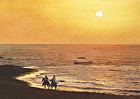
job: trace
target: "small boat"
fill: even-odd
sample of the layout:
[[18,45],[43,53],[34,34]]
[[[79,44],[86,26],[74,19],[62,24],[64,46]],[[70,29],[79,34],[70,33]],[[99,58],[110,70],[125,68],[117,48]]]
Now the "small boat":
[[79,57],[76,59],[87,59],[84,57]]
[[74,61],[74,64],[92,64],[92,61],[88,61],[82,62]]

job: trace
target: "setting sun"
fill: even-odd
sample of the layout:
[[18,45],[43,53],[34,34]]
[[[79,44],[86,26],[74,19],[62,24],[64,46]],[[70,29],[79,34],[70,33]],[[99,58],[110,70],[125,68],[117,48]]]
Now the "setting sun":
[[97,17],[102,17],[103,16],[103,12],[99,11],[97,11],[96,14]]

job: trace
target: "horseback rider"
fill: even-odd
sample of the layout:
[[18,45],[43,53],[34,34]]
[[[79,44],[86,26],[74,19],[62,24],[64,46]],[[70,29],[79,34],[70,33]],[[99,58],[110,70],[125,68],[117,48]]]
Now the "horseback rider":
[[45,76],[45,80],[48,80],[48,78],[46,74]]
[[47,76],[47,75],[44,76],[46,77],[42,79],[43,83],[42,86],[45,85],[44,87],[45,89],[46,84],[49,88],[50,85],[49,80]]
[[52,79],[51,78],[52,83],[56,83],[55,82],[56,79],[54,75]]

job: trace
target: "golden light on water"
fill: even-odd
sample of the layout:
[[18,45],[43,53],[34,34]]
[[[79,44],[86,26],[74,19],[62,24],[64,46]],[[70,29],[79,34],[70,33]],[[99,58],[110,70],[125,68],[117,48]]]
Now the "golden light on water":
[[[42,80],[41,78],[39,82],[41,83],[38,83],[32,82],[34,81],[33,78],[36,78],[36,75],[40,75],[42,73],[47,73],[44,71],[37,71],[39,72],[30,73],[32,74],[27,74],[16,77],[16,79],[26,82],[28,82],[30,87],[43,88],[45,88],[40,84],[43,82],[41,82]],[[26,67],[25,67],[23,68],[28,68]]]
[[[36,69],[38,68],[38,71],[33,73],[20,76],[16,78],[16,79],[30,83],[29,85],[30,87],[43,88],[44,90],[44,86],[42,86],[42,77],[44,77],[47,73],[48,78],[51,78],[55,73],[57,77],[56,81],[59,82],[58,85],[57,90],[70,91],[87,92],[93,92],[113,94],[120,95],[126,95],[121,92],[117,91],[118,89],[118,88],[122,90],[133,90],[133,86],[128,86],[130,87],[129,89],[125,88],[129,85],[127,85],[127,80],[125,83],[125,79],[122,84],[122,82],[118,77],[123,74],[119,71],[124,69],[121,68],[125,68],[125,71],[127,68],[127,71],[134,69],[130,66],[116,67],[108,66],[88,66],[88,71],[89,75],[91,75],[92,73],[93,77],[95,78],[93,78],[90,76],[88,76],[95,80],[83,80],[79,79],[79,80],[74,76],[69,75],[64,75],[66,74],[61,73],[62,71],[67,69],[68,71],[71,70],[72,70],[71,73],[73,74],[77,73],[73,70],[78,70],[75,68],[78,68],[80,72],[84,70],[82,68],[80,69],[80,65],[77,67],[73,66],[67,66],[63,67],[59,66],[57,68],[53,66],[45,67],[45,70],[39,69],[41,67],[37,67]],[[117,75],[114,75],[114,72],[111,72],[113,71],[117,72]],[[34,69],[36,68],[33,66],[30,68]],[[127,93],[127,95],[131,95],[131,93]],[[94,71],[94,74],[93,71],[96,68],[97,71]],[[134,75],[130,75],[134,77],[136,76]],[[115,87],[111,87],[109,86],[114,86],[115,84]],[[82,75],[84,76],[87,77],[86,75]],[[102,72],[98,72],[98,70],[100,71]],[[94,76],[95,74],[98,76]],[[116,80],[113,79],[117,79],[117,83]],[[67,74],[67,71],[65,71],[66,73]],[[46,89],[48,89],[47,86]],[[88,73],[83,73],[86,74]],[[126,76],[128,75],[123,75]],[[100,89],[102,90],[97,90]],[[51,73],[50,71],[51,69]],[[56,71],[57,69],[57,73]],[[82,72],[80,73],[82,74]],[[86,68],[85,69],[86,71]],[[121,82],[118,82],[119,81]]]

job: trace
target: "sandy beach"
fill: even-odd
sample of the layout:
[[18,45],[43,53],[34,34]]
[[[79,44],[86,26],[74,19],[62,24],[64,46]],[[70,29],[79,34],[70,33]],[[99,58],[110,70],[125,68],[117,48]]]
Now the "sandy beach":
[[25,82],[20,81],[15,79],[15,77],[16,77],[22,74],[22,75],[24,74],[31,73],[37,71],[37,70],[30,69],[24,68],[18,66],[8,65],[3,65],[5,66],[0,66],[0,98],[3,99],[140,99],[140,96],[123,96],[107,94],[92,93],[88,92],[76,92],[62,91],[46,89],[42,89],[29,87],[27,83]]

